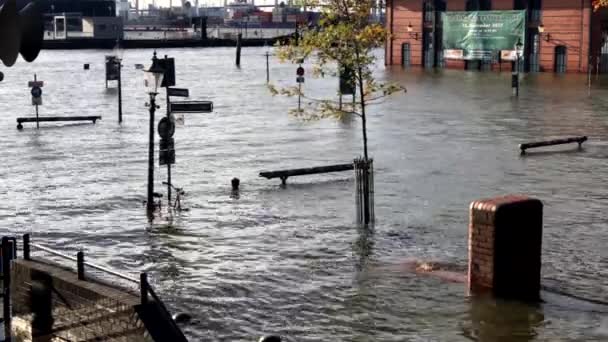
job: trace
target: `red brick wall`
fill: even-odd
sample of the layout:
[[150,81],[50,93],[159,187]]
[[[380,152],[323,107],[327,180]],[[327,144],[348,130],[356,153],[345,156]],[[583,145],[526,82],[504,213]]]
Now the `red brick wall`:
[[490,290],[497,296],[528,300],[537,300],[540,292],[541,255],[542,247],[542,211],[543,206],[540,201],[523,196],[515,195],[480,200],[470,204],[469,242],[469,266],[468,277],[469,289],[473,294]]
[[550,40],[541,39],[540,60],[541,70],[546,71],[554,71],[555,57],[555,48],[560,45],[566,46],[568,50],[567,63],[567,72],[586,72],[589,52],[589,46],[590,0],[543,0],[542,21],[545,28],[545,33],[550,34]]
[[[550,40],[541,39],[540,50],[540,61],[541,71],[555,71],[555,48],[560,45],[567,46],[567,72],[587,72],[590,44],[599,45],[601,38],[598,19],[594,20],[593,37],[591,34],[590,25],[592,17],[590,0],[543,0],[542,21],[546,33],[550,34]],[[392,40],[387,43],[385,64],[402,65],[402,59],[401,52],[403,43],[409,43],[411,51],[411,65],[418,66],[422,64],[422,39],[415,40],[407,31],[407,26],[411,24],[420,37],[422,30],[423,0],[390,0],[388,4],[387,17],[387,27],[391,35]],[[513,0],[493,0],[491,9],[498,10],[513,10]],[[465,11],[466,0],[447,0],[447,11]],[[447,68],[464,68],[464,61],[452,60],[445,60]],[[510,63],[503,63],[502,70],[510,70]]]
[[[422,28],[423,24],[422,19],[422,1],[414,0],[391,0],[392,5],[387,14],[387,23],[392,41],[392,64],[398,65],[402,65],[402,43],[409,43],[411,53],[410,60],[411,66],[418,66],[422,65]],[[412,38],[406,28],[411,24],[413,28],[412,34],[418,33],[418,39]],[[394,8],[394,13],[389,12]],[[395,21],[391,22],[391,18]]]

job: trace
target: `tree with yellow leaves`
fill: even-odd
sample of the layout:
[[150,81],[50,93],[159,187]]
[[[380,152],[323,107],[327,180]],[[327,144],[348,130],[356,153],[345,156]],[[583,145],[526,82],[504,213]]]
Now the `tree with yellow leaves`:
[[344,118],[348,116],[356,116],[361,118],[362,124],[364,159],[368,161],[366,107],[387,96],[405,89],[397,85],[377,82],[373,76],[371,69],[375,62],[373,50],[382,46],[388,34],[383,26],[369,21],[373,6],[373,0],[325,0],[323,1],[307,1],[308,6],[322,8],[322,15],[318,27],[301,28],[299,41],[292,40],[288,44],[277,46],[277,54],[281,61],[290,61],[296,64],[307,58],[313,59],[313,75],[317,77],[340,76],[344,82],[356,89],[356,100],[351,104],[343,104],[333,99],[316,99],[305,96],[298,87],[278,89],[271,85],[269,87],[272,93],[290,96],[302,96],[308,100],[310,108],[294,110],[290,113],[303,120],[317,120],[325,118]]

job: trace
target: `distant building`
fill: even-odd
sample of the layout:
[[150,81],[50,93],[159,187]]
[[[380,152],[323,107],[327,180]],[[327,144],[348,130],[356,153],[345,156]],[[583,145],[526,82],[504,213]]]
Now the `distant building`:
[[429,68],[453,68],[491,70],[511,70],[514,62],[502,60],[462,60],[445,58],[442,38],[445,33],[441,13],[455,11],[526,10],[525,43],[523,49],[523,67],[530,72],[544,71],[551,72],[587,72],[591,66],[595,72],[599,62],[600,72],[608,72],[608,42],[604,37],[608,37],[608,8],[593,12],[590,0],[388,0],[386,4],[386,26],[391,38],[386,45],[385,61],[388,65],[421,66]]

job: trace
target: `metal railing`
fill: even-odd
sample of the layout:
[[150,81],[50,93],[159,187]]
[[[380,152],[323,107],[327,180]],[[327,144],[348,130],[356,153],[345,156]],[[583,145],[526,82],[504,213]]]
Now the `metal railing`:
[[76,257],[57,251],[45,246],[31,242],[31,238],[30,234],[25,234],[23,237],[23,256],[25,260],[32,260],[32,248],[42,251],[69,261],[76,262],[77,276],[79,280],[86,280],[86,274],[85,267],[100,271],[104,273],[127,281],[139,285],[140,293],[140,300],[142,304],[148,303],[148,295],[152,296],[152,297],[168,314],[168,311],[149,283],[147,273],[140,273],[140,279],[135,278],[112,270],[106,267],[85,261],[85,254],[82,250],[76,253]]

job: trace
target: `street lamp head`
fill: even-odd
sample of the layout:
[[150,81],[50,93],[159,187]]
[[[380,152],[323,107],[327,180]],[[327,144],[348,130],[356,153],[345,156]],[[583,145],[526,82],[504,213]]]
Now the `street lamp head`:
[[538,27],[538,32],[540,33],[544,33],[545,29],[544,25],[542,24],[541,23]]
[[413,32],[413,27],[410,22],[407,27],[407,31],[409,32]]
[[156,95],[158,92],[158,90],[161,86],[164,76],[165,70],[159,66],[158,60],[156,56],[156,52],[155,51],[152,60],[152,65],[148,70],[144,70],[144,85],[148,94],[152,95]]

